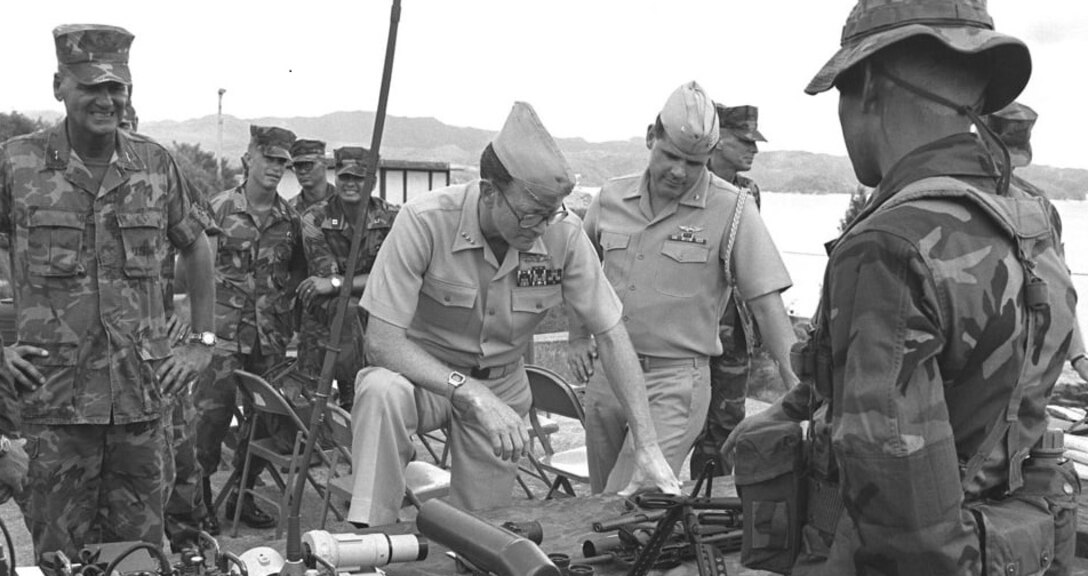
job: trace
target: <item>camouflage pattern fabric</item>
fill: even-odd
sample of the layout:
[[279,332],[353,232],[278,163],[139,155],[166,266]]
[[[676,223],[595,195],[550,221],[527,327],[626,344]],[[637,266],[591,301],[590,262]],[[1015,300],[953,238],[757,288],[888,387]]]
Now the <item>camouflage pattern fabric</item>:
[[[831,437],[847,514],[838,524],[828,559],[801,558],[818,563],[811,573],[984,574],[983,562],[1006,552],[996,544],[995,518],[978,511],[999,494],[1012,525],[1038,527],[1039,514],[1055,529],[1054,552],[1047,574],[1069,574],[1080,485],[1072,471],[1051,470],[1038,486],[1038,466],[1023,460],[1047,427],[1045,405],[1062,368],[1073,329],[1075,293],[1059,252],[1059,239],[1046,215],[1053,213],[1045,201],[1012,186],[1008,197],[1021,201],[1021,220],[1043,231],[1026,249],[1050,301],[1047,306],[1028,309],[1024,302],[1025,273],[1012,240],[975,202],[952,197],[945,187],[927,193],[947,197],[914,200],[878,212],[867,211],[837,243],[828,264],[820,306],[818,343],[830,349],[832,373],[794,388],[783,401],[788,414],[799,419],[810,414],[814,386],[832,405]],[[992,194],[998,179],[988,152],[974,134],[960,134],[923,146],[900,161],[875,192],[872,207],[895,199],[895,194],[925,178],[946,175]],[[1008,407],[1017,419],[976,476],[961,482],[961,465],[978,451],[986,434]],[[1025,350],[1029,318],[1035,329],[1031,350]],[[1031,539],[1023,534],[1004,543],[1029,544]],[[1020,380],[1022,397],[1009,399]],[[988,543],[985,558],[979,541],[984,533]],[[1022,573],[1043,572],[1025,565]],[[802,549],[819,548],[807,541]]]
[[193,392],[186,391],[175,397],[170,408],[164,416],[165,452],[164,462],[165,498],[164,508],[167,515],[165,519],[167,534],[174,534],[184,527],[178,523],[182,522],[197,527],[206,512],[201,484],[203,472],[197,459],[196,430],[198,416],[194,403]]
[[60,69],[72,73],[83,85],[94,85],[106,82],[119,82],[131,86],[131,75],[128,65],[130,49],[134,36],[123,28],[105,25],[87,24],[71,24],[56,27],[53,31],[57,59]]
[[[389,233],[399,209],[380,198],[370,196],[367,217],[367,227],[357,262],[350,273],[347,262],[354,230],[348,219],[347,208],[337,195],[316,204],[302,215],[303,242],[310,275],[324,276],[343,275],[345,282],[350,282],[352,276],[370,272],[379,249]],[[299,361],[301,371],[318,376],[324,361],[325,350],[338,299],[334,296],[316,297],[310,309],[303,312],[299,343]],[[353,403],[355,374],[364,367],[363,338],[367,316],[365,310],[358,307],[358,297],[353,295],[348,304],[349,319],[341,340],[341,352],[337,360],[335,376],[340,394],[340,404],[347,409]]]
[[234,352],[247,353],[258,347],[267,355],[284,354],[294,332],[292,309],[296,280],[291,273],[305,271],[299,215],[277,196],[269,214],[259,224],[249,212],[243,186],[221,192],[211,200],[213,216],[221,232],[217,239],[215,328],[222,345]]
[[23,508],[39,562],[43,553],[60,550],[70,558],[79,558],[78,551],[86,545],[101,542],[126,541],[144,541],[158,546],[162,544],[163,468],[164,441],[161,420],[120,425],[27,425],[24,436],[28,439],[26,449],[31,463],[26,504]]
[[77,155],[70,152],[63,120],[55,127],[0,144],[0,235],[7,236],[11,244],[19,342],[48,349],[49,357],[34,361],[45,377],[45,384],[23,400],[23,421],[38,424],[120,424],[157,419],[162,415],[162,397],[153,371],[172,351],[166,332],[161,270],[169,246],[186,248],[202,233],[202,225],[190,201],[189,187],[169,153],[158,144],[142,136],[117,132],[117,151],[100,187]]

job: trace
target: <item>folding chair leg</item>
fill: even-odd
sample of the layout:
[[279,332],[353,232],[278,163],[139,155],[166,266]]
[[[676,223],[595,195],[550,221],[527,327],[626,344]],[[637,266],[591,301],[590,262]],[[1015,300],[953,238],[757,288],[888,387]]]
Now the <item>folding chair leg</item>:
[[[241,512],[243,508],[250,489],[246,486],[246,482],[249,476],[253,454],[248,450],[248,444],[242,472],[239,482],[237,492],[237,499],[235,507],[231,536],[236,538],[238,535],[238,524],[240,520]],[[251,427],[251,432],[249,442],[253,443],[255,432],[255,427]]]
[[528,499],[532,501],[536,497],[520,474],[516,474],[516,479],[519,484],[525,492]]
[[223,503],[229,495],[232,490],[237,490],[240,484],[240,480],[241,470],[234,468],[230,475],[212,504],[212,512],[217,514]]

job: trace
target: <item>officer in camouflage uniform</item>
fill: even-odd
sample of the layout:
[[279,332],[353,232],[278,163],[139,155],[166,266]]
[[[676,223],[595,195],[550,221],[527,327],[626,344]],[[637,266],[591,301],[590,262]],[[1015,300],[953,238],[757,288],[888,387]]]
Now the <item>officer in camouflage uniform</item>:
[[[985,117],[986,123],[1008,147],[1011,162],[1014,169],[1030,165],[1033,153],[1030,141],[1032,130],[1038,116],[1033,109],[1018,102],[1014,102],[1008,106]],[[1074,325],[1075,331],[1074,338],[1070,345],[1069,358],[1071,366],[1083,381],[1088,381],[1088,357],[1078,321]],[[1014,173],[1012,177],[1017,186],[1036,195],[1046,197],[1046,192]],[[1055,214],[1056,221],[1060,224],[1060,218]]]
[[167,332],[161,263],[171,246],[178,250],[188,277],[193,278],[191,324],[198,333],[211,330],[213,293],[211,256],[198,209],[192,204],[189,186],[169,152],[148,138],[119,130],[132,82],[127,57],[133,36],[120,27],[98,25],[64,25],[53,30],[59,67],[54,77],[54,95],[65,104],[67,118],[54,127],[8,141],[0,147],[0,231],[11,245],[19,344],[36,350],[12,367],[38,387],[22,399],[23,431],[31,461],[29,491],[23,507],[38,554],[60,550],[72,557],[86,544],[102,541],[141,540],[159,545],[163,535],[163,416],[166,397],[179,393],[209,365],[211,349],[196,341],[173,346]]
[[[197,434],[198,456],[204,475],[204,500],[211,507],[210,476],[218,469],[222,443],[228,431],[236,401],[236,380],[232,371],[240,369],[259,375],[285,360],[287,346],[294,333],[292,306],[295,286],[293,271],[304,270],[300,217],[278,194],[276,189],[290,159],[289,150],[296,136],[287,129],[251,125],[251,139],[243,160],[248,168],[247,178],[240,186],[218,193],[211,201],[212,214],[220,233],[215,239],[216,331],[218,337],[210,375],[201,381],[196,396],[196,406],[200,414]],[[250,496],[242,504],[242,520],[252,528],[272,527],[276,520],[256,506]],[[241,440],[235,455],[235,466],[241,470],[245,449]],[[261,469],[252,465],[250,477],[243,479],[247,487],[252,487]],[[226,514],[232,517],[237,494],[228,499]]]
[[[691,477],[697,477],[711,458],[716,462],[712,473],[716,476],[727,474],[730,468],[719,456],[720,448],[734,428],[744,417],[752,351],[758,346],[758,334],[752,314],[745,302],[737,298],[730,298],[719,324],[719,333],[724,352],[710,360],[711,398],[705,427],[695,443],[690,463]],[[731,107],[716,103],[720,137],[708,163],[709,170],[720,178],[749,193],[759,209],[761,205],[760,189],[754,181],[740,174],[750,169],[758,148],[757,142],[766,140],[758,129],[758,107],[747,105]]]
[[[357,371],[365,366],[363,339],[366,322],[366,311],[358,306],[358,298],[365,288],[373,262],[394,221],[398,209],[365,190],[367,149],[360,147],[341,147],[334,154],[338,184],[336,194],[312,206],[302,216],[304,247],[310,275],[298,286],[298,297],[304,308],[300,334],[299,361],[304,373],[319,375],[324,360],[326,344],[334,317],[338,293],[346,272],[351,269],[352,295],[347,308],[348,316],[340,345],[341,352],[337,360],[335,375],[338,387],[340,405],[350,412],[354,399],[354,382]],[[359,209],[364,199],[368,202],[367,227],[355,267],[347,266],[354,225],[359,216]]]
[[320,140],[299,138],[293,143],[290,150],[291,156],[291,167],[301,187],[299,194],[289,201],[289,205],[301,215],[311,206],[334,195],[336,191],[336,187],[325,179],[327,169],[325,155],[326,143]]
[[840,122],[855,173],[862,184],[877,187],[869,204],[831,249],[814,336],[809,345],[803,381],[768,411],[746,419],[733,436],[742,438],[766,423],[807,419],[816,400],[829,402],[826,420],[834,460],[817,457],[809,470],[815,480],[838,483],[844,513],[836,517],[823,492],[802,531],[801,554],[792,574],[1071,574],[1080,485],[1070,463],[1061,459],[1060,435],[1047,434],[1046,405],[1073,338],[1075,292],[1060,253],[1060,241],[1048,202],[1011,183],[1004,147],[978,116],[1010,104],[1028,82],[1032,60],[1025,44],[995,31],[983,0],[860,0],[843,28],[842,47],[805,89],[812,94],[838,87]]

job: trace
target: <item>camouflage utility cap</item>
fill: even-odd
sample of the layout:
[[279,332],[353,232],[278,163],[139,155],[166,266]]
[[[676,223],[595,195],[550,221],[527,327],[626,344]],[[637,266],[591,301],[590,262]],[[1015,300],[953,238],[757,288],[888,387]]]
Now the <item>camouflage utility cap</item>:
[[106,82],[117,82],[131,86],[131,76],[128,64],[130,46],[135,36],[123,28],[114,26],[91,24],[69,24],[56,27],[53,32],[59,71],[70,73],[81,85],[94,85]]
[[354,175],[361,178],[365,178],[367,174],[367,158],[370,152],[366,148],[355,146],[347,146],[336,149],[334,152],[336,175],[349,174]]
[[324,161],[325,157],[326,143],[321,140],[301,138],[294,141],[290,148],[291,158],[293,162],[309,162]]
[[728,130],[740,139],[752,142],[766,142],[765,138],[758,130],[758,107],[746,105],[732,107],[716,104],[716,108],[719,119],[720,128]]
[[1032,155],[1031,138],[1032,130],[1038,116],[1036,112],[1031,108],[1018,102],[1014,102],[1008,106],[985,117],[985,122],[1007,146],[1014,166],[1025,166],[1031,163]]
[[693,81],[680,86],[671,94],[660,113],[659,117],[667,138],[681,153],[696,156],[709,154],[719,142],[719,123],[714,103],[700,85]]
[[567,196],[573,189],[576,180],[573,171],[555,141],[545,128],[530,104],[516,101],[502,129],[491,143],[496,156],[514,179],[520,182],[532,193],[542,198]]
[[256,146],[258,150],[266,156],[282,158],[290,162],[292,158],[289,151],[296,139],[295,133],[283,128],[250,125],[251,146]]
[[929,36],[955,51],[967,54],[977,54],[993,51],[990,61],[990,78],[982,113],[998,110],[1013,101],[1025,87],[1031,74],[1031,57],[1027,46],[1016,38],[994,31],[993,21],[988,13],[986,0],[860,0],[851,12],[843,29],[840,49],[811,80],[804,92],[814,95],[830,89],[842,73],[884,48],[912,37]]

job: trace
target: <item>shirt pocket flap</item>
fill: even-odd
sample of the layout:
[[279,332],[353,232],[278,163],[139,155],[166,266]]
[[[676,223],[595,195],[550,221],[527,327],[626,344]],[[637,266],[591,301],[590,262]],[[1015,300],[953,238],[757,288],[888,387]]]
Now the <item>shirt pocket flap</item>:
[[121,229],[144,228],[160,228],[162,224],[162,214],[159,212],[150,212],[127,213],[116,213],[118,225]]
[[600,244],[603,250],[627,249],[630,239],[630,235],[611,232],[603,231],[600,238]]
[[442,305],[463,308],[471,308],[475,305],[478,289],[474,286],[464,285],[429,276],[424,278],[421,292]]
[[58,210],[38,209],[30,214],[28,221],[28,228],[43,227],[50,227],[69,228],[82,230],[85,226],[84,215],[80,213],[70,211]]
[[669,241],[664,244],[661,251],[662,254],[678,262],[685,263],[707,263],[709,255],[709,246],[702,244],[698,244],[686,242],[677,242]]
[[535,287],[515,288],[512,293],[512,309],[516,312],[542,312],[551,308],[562,302],[562,290],[560,286],[544,286],[542,287]]

